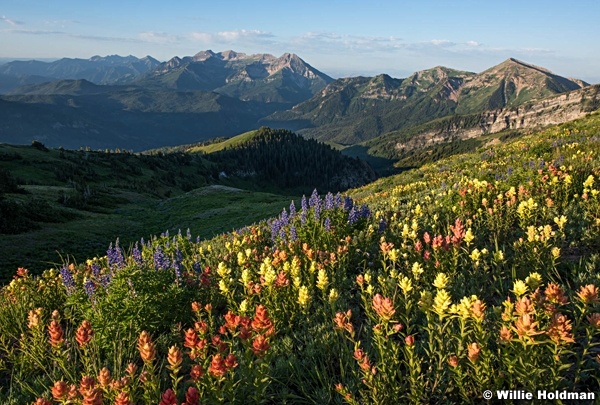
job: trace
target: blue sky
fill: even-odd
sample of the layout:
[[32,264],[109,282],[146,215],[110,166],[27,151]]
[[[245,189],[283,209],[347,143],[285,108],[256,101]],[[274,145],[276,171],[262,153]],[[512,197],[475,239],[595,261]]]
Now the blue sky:
[[412,72],[438,65],[478,72],[512,57],[547,68],[560,75],[579,78],[595,83],[600,82],[600,1],[594,0],[569,2],[549,0],[491,1],[486,0],[360,1],[227,1],[143,1],[22,0],[16,1],[0,0],[0,58],[31,58],[88,57],[111,54],[144,56],[149,54],[160,60],[167,60],[174,56],[187,56],[206,49],[217,51],[230,49],[247,53],[271,53],[278,56],[285,52],[296,53],[313,66],[334,77],[386,73],[396,77],[405,77]]

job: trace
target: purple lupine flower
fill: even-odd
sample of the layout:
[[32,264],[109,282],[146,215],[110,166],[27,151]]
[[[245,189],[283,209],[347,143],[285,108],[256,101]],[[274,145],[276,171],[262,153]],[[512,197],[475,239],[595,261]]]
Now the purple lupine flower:
[[296,212],[296,208],[293,199],[290,204],[290,205],[289,209],[290,213],[289,215],[291,219],[292,218],[295,216]]
[[142,247],[146,244],[145,243],[143,236],[140,240],[140,244]]
[[326,217],[325,221],[324,222],[324,227],[327,232],[329,232],[331,229],[331,222],[329,217]]
[[354,204],[352,198],[348,196],[347,195],[344,199],[344,205],[343,209],[346,211],[351,211],[354,206]]
[[309,200],[309,207],[313,207],[317,205],[320,205],[321,200],[316,189],[314,189]]
[[284,208],[280,216],[280,221],[282,226],[286,226],[289,222],[289,218],[287,212]]
[[68,295],[72,294],[75,288],[75,281],[71,272],[66,266],[62,266],[64,267],[61,267],[60,272],[63,283],[66,288],[67,292]]
[[371,215],[371,211],[370,210],[366,204],[363,204],[360,209],[360,216],[363,218],[367,218]]
[[278,219],[274,218],[272,219],[271,219],[269,224],[271,227],[271,238],[274,242],[279,234],[281,227],[281,223]]
[[351,225],[357,222],[360,218],[359,211],[355,208],[357,207],[352,207],[350,210],[348,217],[348,221],[350,225]]
[[158,246],[155,251],[153,256],[155,269],[158,270],[164,270],[168,268],[170,264],[168,259],[165,255],[163,251],[161,246]]
[[190,241],[192,240],[192,236],[191,232],[189,228],[187,228],[186,235],[187,240]]
[[100,277],[100,284],[105,288],[109,285],[111,280],[111,276],[109,274],[105,274]]
[[141,252],[138,246],[138,243],[136,242],[133,249],[132,254],[134,261],[138,266],[141,266],[143,264],[143,260]]
[[341,207],[343,203],[342,201],[342,197],[340,193],[338,192],[335,197],[335,208],[339,208]]
[[307,216],[307,212],[303,210],[301,212],[301,225],[305,225]]
[[297,240],[297,234],[296,227],[292,225],[289,230],[290,241],[295,242],[293,241]]
[[165,237],[168,238],[169,238],[169,230],[166,230],[164,234]]
[[180,238],[181,240],[182,236],[181,230],[179,227],[178,232],[177,236],[179,240]]
[[315,188],[309,200],[309,205],[313,210],[314,216],[315,221],[319,221],[321,209],[321,199],[318,194],[316,189]]
[[302,212],[307,212],[308,210],[308,205],[307,200],[305,195],[303,195],[301,201],[301,208]]
[[334,208],[334,203],[335,205],[333,193],[329,192],[326,195],[324,205],[324,209],[326,210],[330,210]]
[[84,284],[84,288],[87,295],[90,300],[93,300],[93,297],[95,292],[95,288],[94,284],[92,280],[87,280]]
[[379,227],[378,229],[379,233],[384,233],[386,228],[387,224],[384,218],[381,218],[380,222],[379,223]]
[[508,176],[512,175],[513,171],[513,168],[511,167],[509,167],[507,171],[508,175]]
[[100,275],[101,268],[97,263],[93,263],[91,267],[92,273],[95,278],[98,279]]
[[173,267],[175,271],[176,278],[177,284],[181,278],[183,266],[183,257],[182,253],[177,246],[173,263]]
[[543,169],[545,165],[545,162],[543,158],[540,162],[539,167],[541,169]]
[[201,240],[199,234],[196,239],[196,243],[199,244]]
[[192,266],[193,271],[199,274],[202,270],[201,264],[198,262],[194,262]]
[[124,258],[121,250],[119,246],[119,240],[118,237],[113,248],[112,242],[109,246],[107,253],[108,266],[112,269],[116,268],[120,268],[124,267]]

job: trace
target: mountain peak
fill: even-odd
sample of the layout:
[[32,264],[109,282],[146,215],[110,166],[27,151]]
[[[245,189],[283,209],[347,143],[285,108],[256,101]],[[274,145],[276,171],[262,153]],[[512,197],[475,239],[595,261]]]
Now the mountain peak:
[[231,60],[247,58],[245,57],[248,56],[244,53],[238,53],[232,50],[227,50],[222,52],[221,51],[220,55],[223,60]]
[[193,58],[194,61],[204,61],[212,57],[216,56],[216,55],[211,49],[205,51],[201,51],[194,55]]
[[552,72],[545,68],[528,63],[511,57],[499,64],[487,70],[495,70],[505,68],[515,67],[517,68],[521,67],[522,68],[533,69],[545,74],[552,74]]

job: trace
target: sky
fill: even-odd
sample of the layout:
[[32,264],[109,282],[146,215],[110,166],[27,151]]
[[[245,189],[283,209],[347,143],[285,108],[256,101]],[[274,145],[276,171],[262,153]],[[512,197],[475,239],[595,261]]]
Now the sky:
[[133,55],[139,57],[150,55],[162,61],[178,56],[190,56],[202,50],[224,51],[229,49],[246,53],[268,53],[278,56],[286,52],[295,53],[314,67],[333,77],[364,75],[369,76],[383,73],[402,78],[416,71],[440,65],[467,71],[480,72],[511,57],[546,68],[560,75],[600,84],[600,0],[565,1],[545,0],[494,1],[482,0],[342,1],[284,0],[274,1],[188,0],[156,1],[103,0],[99,1],[65,0],[0,0],[0,59],[21,59],[86,58],[96,55]]

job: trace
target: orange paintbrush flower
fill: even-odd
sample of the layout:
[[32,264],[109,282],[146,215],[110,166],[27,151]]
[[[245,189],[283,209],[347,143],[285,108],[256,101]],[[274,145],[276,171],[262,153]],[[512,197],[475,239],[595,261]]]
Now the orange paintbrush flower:
[[195,330],[191,328],[190,328],[185,331],[185,335],[184,346],[190,349],[194,349],[197,345],[199,340]]
[[228,311],[224,316],[225,321],[225,325],[224,325],[227,329],[228,330],[233,333],[236,329],[238,326],[240,322],[240,316],[235,314],[230,311]]
[[178,370],[181,365],[183,358],[182,359],[182,354],[180,350],[177,346],[173,345],[175,346],[170,347],[167,358],[168,362],[170,366],[168,367],[172,370]]
[[593,304],[599,302],[599,289],[593,284],[589,284],[585,286],[582,286],[577,294],[579,298],[583,303],[588,304]]
[[96,382],[94,378],[90,376],[83,376],[80,382],[79,388],[79,392],[82,394],[94,388],[96,384]]
[[134,363],[129,363],[125,371],[131,376],[133,376],[136,372],[138,368]]
[[253,343],[253,349],[254,353],[258,356],[262,356],[269,348],[270,346],[266,338],[262,335],[259,335],[254,338]]
[[196,387],[190,386],[186,392],[186,400],[185,405],[198,405],[199,403],[200,398],[199,393]]
[[192,380],[196,381],[200,379],[204,374],[204,371],[200,365],[196,364],[194,364],[191,369],[190,374]]
[[564,294],[564,292],[560,286],[554,283],[549,283],[545,289],[545,293],[546,299],[552,303],[559,304],[566,304],[568,301],[567,297]]
[[133,403],[131,402],[129,394],[126,392],[120,392],[115,399],[115,401],[114,405],[133,405]]
[[30,329],[34,329],[41,325],[42,308],[38,308],[34,310],[30,310],[28,314],[28,326]]
[[155,347],[153,343],[149,334],[145,331],[143,331],[138,339],[137,347],[140,353],[142,360],[146,363],[152,362],[154,360],[156,352]]
[[596,328],[600,328],[600,313],[593,313],[593,314],[587,317],[587,319],[590,324],[591,325]]
[[83,398],[82,405],[101,405],[103,404],[103,400],[102,391],[97,388],[93,388],[89,390],[82,393]]
[[160,405],[178,405],[177,399],[173,390],[169,388],[161,395],[161,400],[159,404]]
[[517,333],[520,337],[530,337],[535,335],[539,335],[541,332],[536,330],[538,323],[533,321],[533,316],[529,314],[524,314],[515,322],[515,326]]
[[53,319],[50,324],[48,329],[49,335],[49,343],[53,348],[57,348],[61,346],[64,341],[64,333],[62,328],[59,322]]
[[112,380],[110,370],[106,367],[104,367],[99,373],[97,378],[99,383],[102,387],[108,387],[111,383]]
[[547,331],[548,336],[557,344],[564,343],[573,343],[574,341],[571,332],[572,328],[571,321],[564,315],[559,313],[555,313],[552,317],[550,328]]
[[520,316],[531,313],[535,310],[529,298],[525,296],[522,296],[515,304],[514,309],[516,314]]
[[216,377],[219,377],[224,376],[227,370],[227,367],[224,360],[221,355],[222,354],[217,354],[212,357],[211,363],[208,370],[210,374]]
[[510,329],[505,326],[502,326],[501,330],[500,328],[499,336],[501,341],[506,342],[510,341],[512,338],[512,333]]
[[478,344],[478,343],[475,342],[468,345],[468,359],[473,363],[477,362],[479,358],[481,350]]
[[52,405],[52,402],[49,400],[45,398],[39,397],[34,404],[35,405]]
[[86,320],[84,320],[78,329],[76,333],[76,337],[75,338],[78,343],[82,348],[86,346],[90,341],[93,335],[93,330],[92,330],[90,322]]
[[236,356],[232,353],[231,353],[227,355],[225,359],[225,364],[228,369],[231,369],[237,367],[238,365]]
[[140,356],[145,363],[149,363],[153,361],[155,357],[156,353],[156,351],[153,343],[149,342],[144,344],[140,351]]
[[453,355],[448,358],[448,363],[451,367],[455,368],[458,366],[459,362],[457,356]]
[[269,336],[274,333],[274,327],[272,322],[269,318],[268,313],[266,309],[263,305],[258,305],[255,310],[255,316],[251,323],[252,328],[255,332]]
[[56,381],[58,382],[55,382],[51,390],[52,395],[55,400],[61,400],[67,397],[67,396],[69,392],[69,388],[65,382],[61,381]]
[[384,320],[390,320],[395,312],[394,306],[392,300],[389,298],[383,298],[380,294],[376,294],[373,300],[373,310]]

